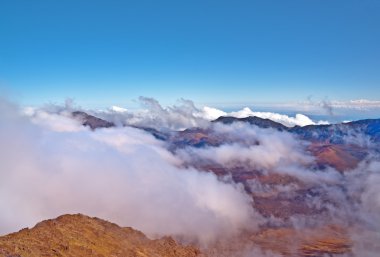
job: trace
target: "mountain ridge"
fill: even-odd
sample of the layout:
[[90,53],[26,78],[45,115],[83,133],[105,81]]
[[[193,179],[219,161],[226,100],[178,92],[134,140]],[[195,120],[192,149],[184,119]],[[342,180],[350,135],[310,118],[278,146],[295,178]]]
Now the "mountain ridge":
[[27,228],[23,229],[18,232],[0,237],[0,257],[39,257],[43,256],[48,257],[58,256],[65,257],[85,257],[89,256],[104,257],[189,257],[201,256],[200,252],[197,248],[190,246],[182,246],[176,243],[172,237],[165,237],[153,240],[148,238],[141,232],[128,227],[122,228],[115,224],[98,218],[94,218],[81,214],[66,214],[53,219],[46,220],[38,223],[31,229]]
[[[282,124],[269,119],[266,119],[255,116],[251,116],[243,118],[238,118],[230,116],[222,116],[210,122],[215,123],[220,123],[228,125],[237,122],[242,122],[251,124],[264,129],[270,128],[295,134],[303,140],[342,144],[343,142],[342,136],[349,136],[351,132],[358,132],[370,137],[374,142],[380,142],[380,119],[364,119],[343,123],[311,125],[288,127]],[[72,114],[73,118],[80,120],[83,126],[87,126],[94,130],[100,128],[105,128],[116,127],[115,123],[105,120],[89,114],[83,111],[74,111]],[[165,141],[169,139],[170,135],[167,131],[160,131],[154,128],[142,126],[130,126],[139,129],[141,129],[151,134],[157,139]],[[184,131],[193,131],[199,129],[198,127],[184,129]]]

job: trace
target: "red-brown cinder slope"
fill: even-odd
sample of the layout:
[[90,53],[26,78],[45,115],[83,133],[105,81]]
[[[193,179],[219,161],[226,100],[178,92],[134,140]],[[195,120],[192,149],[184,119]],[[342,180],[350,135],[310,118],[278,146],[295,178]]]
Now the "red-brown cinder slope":
[[79,214],[74,215],[64,215],[52,220],[43,221],[31,229],[24,229],[18,232],[6,236],[0,237],[0,257],[50,257],[56,256],[65,257],[86,257],[90,256],[103,257],[192,257],[199,256],[200,252],[195,247],[178,245],[172,238],[166,237],[156,240],[149,240],[143,233],[131,228],[122,228],[115,224],[96,218],[92,218]]

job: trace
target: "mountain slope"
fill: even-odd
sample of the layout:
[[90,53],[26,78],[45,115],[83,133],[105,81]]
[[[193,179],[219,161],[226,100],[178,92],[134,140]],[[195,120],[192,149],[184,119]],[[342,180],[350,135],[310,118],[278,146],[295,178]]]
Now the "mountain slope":
[[216,122],[215,123],[231,124],[234,122],[245,122],[250,124],[255,125],[261,128],[273,128],[279,130],[279,131],[288,130],[289,128],[280,123],[273,121],[269,119],[265,119],[258,117],[254,116],[250,116],[245,118],[239,118],[227,116],[222,116],[212,122]]
[[380,142],[380,119],[368,119],[355,121],[346,123],[323,125],[315,125],[288,127],[274,121],[253,116],[244,118],[226,117],[222,116],[212,122],[216,123],[231,124],[235,122],[243,122],[263,128],[272,128],[281,131],[286,131],[298,135],[302,139],[313,141],[333,143],[337,143],[339,144],[344,143],[343,137],[347,136],[351,136],[355,133],[368,136],[373,142]]
[[87,126],[91,128],[93,130],[99,128],[108,128],[113,127],[116,125],[114,123],[104,120],[94,116],[82,111],[74,111],[76,112],[72,112],[72,116],[76,119],[80,120],[83,126]]
[[43,221],[31,229],[24,229],[18,232],[6,236],[0,237],[0,257],[39,257],[43,256],[48,257],[52,256],[71,257],[93,256],[100,257],[189,257],[199,256],[199,252],[196,248],[189,246],[186,247],[178,245],[172,238],[166,237],[156,240],[150,240],[142,233],[131,228],[122,228],[112,223],[96,218],[92,218],[79,214],[74,215],[64,215],[52,220]]

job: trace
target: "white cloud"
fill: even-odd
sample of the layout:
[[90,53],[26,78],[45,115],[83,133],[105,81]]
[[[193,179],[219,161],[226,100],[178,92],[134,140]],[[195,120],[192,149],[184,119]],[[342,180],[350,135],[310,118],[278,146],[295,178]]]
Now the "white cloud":
[[[36,109],[31,108],[24,110],[24,115],[19,115],[17,108],[0,101],[0,139],[3,146],[0,150],[0,207],[0,231],[6,233],[64,213],[80,212],[116,222],[123,226],[132,226],[150,235],[180,235],[187,239],[197,239],[203,242],[208,242],[223,235],[234,236],[242,229],[252,229],[267,222],[272,222],[273,218],[265,219],[257,214],[251,197],[245,193],[241,186],[217,177],[213,174],[196,170],[192,166],[200,160],[218,164],[227,169],[237,166],[268,174],[292,175],[301,184],[269,185],[256,180],[250,184],[253,192],[280,194],[285,198],[300,196],[299,200],[323,213],[310,216],[291,215],[289,221],[278,219],[275,224],[291,226],[301,229],[311,224],[353,224],[363,231],[378,230],[380,226],[379,177],[379,163],[371,160],[379,155],[375,150],[356,170],[342,174],[330,168],[321,170],[315,166],[315,160],[306,149],[307,144],[288,133],[270,129],[262,129],[242,123],[228,125],[210,124],[209,120],[224,114],[239,117],[254,114],[288,124],[303,124],[313,122],[307,116],[289,116],[266,112],[254,112],[247,108],[230,114],[208,106],[199,110],[189,101],[183,100],[179,106],[163,107],[153,99],[143,99],[146,109],[138,112],[104,112],[105,117],[123,120],[126,124],[153,125],[160,128],[179,128],[206,124],[211,134],[222,140],[222,146],[198,148],[189,147],[172,152],[167,150],[168,145],[139,129],[122,127],[90,131],[74,120],[70,119],[70,109],[55,107]],[[368,252],[367,256],[375,256],[379,249],[372,249],[366,245],[376,245],[379,237],[376,231],[368,236],[353,232],[354,253]],[[261,251],[254,246],[246,251],[246,256],[261,256]],[[366,141],[355,138],[351,143],[366,146]]]
[[108,111],[103,111],[93,112],[94,115],[103,118],[116,124],[126,124],[135,126],[148,127],[159,129],[181,130],[193,127],[205,127],[209,126],[209,122],[223,116],[230,116],[240,118],[254,116],[275,121],[289,127],[297,126],[302,126],[320,124],[328,124],[328,121],[314,121],[305,115],[301,114],[297,114],[293,117],[287,115],[271,112],[256,112],[247,107],[237,111],[231,112],[226,112],[222,110],[208,106],[201,108],[196,107],[192,101],[183,99],[179,100],[179,105],[175,105],[167,107],[161,106],[159,102],[152,98],[140,97],[140,101],[143,107],[143,109],[131,111],[117,106],[112,106]]
[[220,117],[222,116],[226,116],[229,115],[225,112],[221,110],[212,107],[204,106],[201,112],[196,113],[196,115],[203,118],[207,120],[215,120]]
[[70,112],[66,110],[62,110],[57,112],[52,112],[47,110],[35,108],[26,108],[23,110],[23,114],[30,117],[31,121],[39,126],[42,126],[51,130],[59,132],[67,132],[82,131],[88,129],[80,125],[81,124],[79,120],[73,118]]
[[241,118],[252,116],[254,116],[265,119],[269,119],[276,122],[280,123],[286,126],[291,127],[298,125],[299,126],[313,125],[320,124],[328,124],[328,122],[326,121],[321,121],[315,122],[305,115],[301,114],[296,114],[295,118],[290,116],[277,113],[269,112],[255,112],[250,109],[251,108],[246,107],[239,111],[230,113],[231,116]]
[[[141,130],[130,128],[99,129],[94,131],[78,129],[67,128],[66,117],[58,114],[51,116],[43,112],[30,116],[20,116],[15,108],[0,102],[0,140],[3,146],[0,150],[0,204],[2,208],[0,215],[0,233],[12,232],[23,227],[33,225],[39,221],[67,213],[83,213],[113,221],[123,226],[131,226],[151,235],[177,235],[189,239],[197,239],[204,243],[213,240],[221,235],[230,236],[249,225],[253,227],[258,223],[258,216],[251,207],[251,200],[239,185],[219,181],[214,174],[198,171],[192,168],[181,168],[179,159],[165,149],[163,143]],[[55,122],[59,123],[58,129],[50,124]],[[81,124],[76,124],[78,128],[82,128]]]
[[124,108],[116,106],[111,106],[110,109],[110,111],[116,112],[119,113],[117,112],[122,113],[127,112],[128,110]]
[[299,126],[313,125],[320,124],[328,124],[328,121],[321,121],[315,122],[305,115],[301,114],[297,114],[293,117],[286,115],[277,113],[269,112],[256,112],[251,110],[250,108],[246,107],[238,111],[231,112],[227,113],[221,110],[209,107],[204,107],[202,111],[202,115],[198,115],[205,118],[209,120],[213,120],[221,116],[230,116],[238,118],[244,118],[254,116],[265,119],[269,119],[276,122],[280,123],[286,126],[291,127],[298,125]]
[[216,124],[212,127],[214,135],[218,138],[224,138],[225,143],[220,146],[200,148],[187,148],[178,150],[179,156],[190,163],[196,163],[198,159],[207,160],[217,163],[226,167],[230,168],[238,166],[243,166],[249,169],[279,171],[285,171],[287,166],[291,166],[294,170],[294,166],[304,166],[313,162],[314,158],[305,153],[305,145],[296,139],[292,134],[285,132],[281,133],[276,130],[270,129],[263,129],[243,123],[228,124],[230,125]]

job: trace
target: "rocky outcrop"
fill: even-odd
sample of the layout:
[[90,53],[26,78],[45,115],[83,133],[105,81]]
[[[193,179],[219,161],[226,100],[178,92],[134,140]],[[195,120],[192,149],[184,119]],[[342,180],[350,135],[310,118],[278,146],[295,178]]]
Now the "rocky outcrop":
[[68,257],[86,257],[90,256],[103,257],[193,257],[201,255],[199,250],[194,247],[188,246],[182,246],[178,244],[170,237],[166,237],[156,240],[152,240],[146,237],[143,233],[131,228],[122,228],[115,224],[96,218],[92,218],[79,214],[74,215],[64,215],[52,220],[43,221],[31,229],[24,229],[19,232],[0,237],[0,257],[51,257],[55,256]]
[[114,123],[101,119],[92,115],[86,113],[82,111],[74,111],[76,112],[72,112],[72,116],[76,119],[80,120],[83,126],[87,126],[89,127],[93,130],[99,128],[108,128],[113,127],[116,125]]

